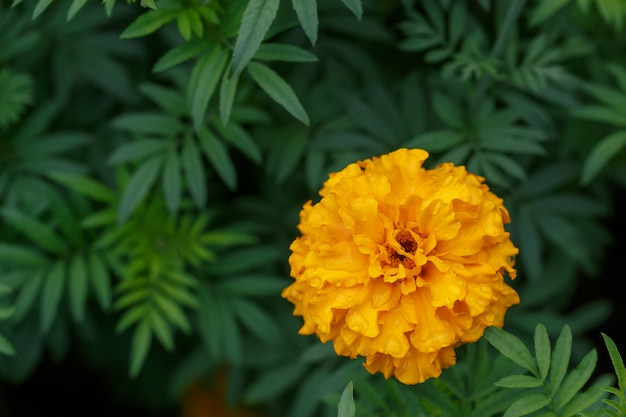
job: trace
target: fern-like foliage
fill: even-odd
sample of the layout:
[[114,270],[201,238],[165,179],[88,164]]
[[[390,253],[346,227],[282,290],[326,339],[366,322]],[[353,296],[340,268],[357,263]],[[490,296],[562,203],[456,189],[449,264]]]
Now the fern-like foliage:
[[27,74],[10,71],[9,69],[0,69],[0,131],[5,130],[12,124],[19,120],[29,104],[33,102],[33,79]]

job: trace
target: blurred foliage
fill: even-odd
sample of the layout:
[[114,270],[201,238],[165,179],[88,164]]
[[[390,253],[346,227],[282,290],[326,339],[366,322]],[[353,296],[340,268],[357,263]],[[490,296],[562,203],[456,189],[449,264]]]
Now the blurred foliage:
[[[228,368],[227,403],[254,405],[269,416],[336,416],[338,402],[349,416],[352,388],[371,404],[356,411],[360,415],[405,415],[410,408],[424,415],[495,415],[525,394],[506,388],[546,378],[543,361],[536,372],[502,381],[513,365],[483,342],[461,349],[459,364],[418,388],[368,375],[357,360],[336,357],[332,347],[296,333],[301,324],[279,293],[290,281],[287,260],[301,205],[315,196],[328,174],[351,162],[404,147],[421,147],[430,152],[429,165],[449,160],[483,176],[510,209],[512,239],[520,249],[516,286],[523,302],[507,315],[507,329],[526,343],[538,338],[543,353],[566,326],[572,331],[572,358],[587,365],[590,342],[582,336],[598,329],[611,313],[611,304],[603,299],[572,305],[580,280],[592,280],[610,291],[617,277],[600,276],[606,249],[613,241],[605,222],[615,217],[614,200],[626,185],[626,65],[618,59],[626,50],[626,3],[620,0],[489,1],[437,0],[196,0],[106,1],[0,0],[0,379],[16,385],[28,380],[45,356],[61,362],[72,348],[88,366],[117,380],[116,385],[153,411],[178,402],[187,388]],[[618,372],[621,402],[608,403],[623,414],[624,371]],[[546,398],[559,394],[555,391],[531,393]]]

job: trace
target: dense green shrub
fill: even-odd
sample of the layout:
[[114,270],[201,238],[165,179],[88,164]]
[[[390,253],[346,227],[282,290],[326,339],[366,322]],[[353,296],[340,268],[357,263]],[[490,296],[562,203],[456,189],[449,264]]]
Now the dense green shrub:
[[[487,0],[199,0],[105,1],[0,0],[0,379],[16,386],[29,380],[45,356],[61,362],[71,351],[151,410],[170,408],[194,380],[212,377],[223,365],[229,369],[228,402],[258,405],[268,415],[300,417],[336,415],[341,392],[350,380],[357,395],[357,415],[497,416],[515,403],[506,415],[570,416],[587,409],[603,416],[603,394],[622,398],[606,409],[624,416],[624,375],[617,365],[618,388],[600,391],[616,381],[603,377],[588,385],[598,355],[607,356],[604,346],[593,346],[584,336],[608,319],[612,306],[603,299],[572,305],[580,280],[594,280],[610,294],[618,277],[601,276],[604,252],[614,242],[606,222],[622,214],[613,211],[615,199],[626,187],[626,36],[626,3],[620,0],[491,1]],[[429,165],[449,160],[483,176],[510,209],[512,239],[520,249],[516,287],[523,301],[507,314],[506,333],[488,331],[487,340],[460,349],[458,363],[438,379],[413,387],[367,374],[358,360],[337,357],[330,345],[296,334],[301,322],[279,292],[291,282],[287,261],[302,204],[315,196],[328,174],[354,161],[402,148],[420,147],[430,152]],[[351,415],[350,391],[346,388],[339,414]],[[557,384],[567,371],[572,376],[566,390]],[[562,356],[550,356],[551,336]],[[579,368],[568,371],[570,355]],[[618,348],[607,343],[615,360]],[[523,350],[535,341],[533,354]]]

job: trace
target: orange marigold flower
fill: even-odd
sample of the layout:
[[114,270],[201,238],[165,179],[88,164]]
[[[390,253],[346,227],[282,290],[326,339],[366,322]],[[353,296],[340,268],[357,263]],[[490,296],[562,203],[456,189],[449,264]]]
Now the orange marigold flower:
[[362,356],[366,358],[364,365],[371,373],[382,372],[387,379],[392,375],[405,384],[415,384],[437,376],[456,361],[454,347],[478,340],[488,326],[502,327],[506,309],[519,302],[519,295],[503,281],[505,271],[515,279],[514,256],[518,253],[503,225],[511,220],[502,200],[490,191],[483,178],[467,172],[465,167],[446,163],[429,170],[422,167],[429,154],[421,149],[400,149],[389,154],[351,164],[339,172],[331,174],[320,192],[321,200],[316,204],[307,201],[300,214],[300,236],[289,246],[292,252],[289,261],[294,282],[282,291],[282,295],[295,305],[294,312],[305,320],[299,334],[316,334],[323,343],[332,340],[337,354],[351,357]]

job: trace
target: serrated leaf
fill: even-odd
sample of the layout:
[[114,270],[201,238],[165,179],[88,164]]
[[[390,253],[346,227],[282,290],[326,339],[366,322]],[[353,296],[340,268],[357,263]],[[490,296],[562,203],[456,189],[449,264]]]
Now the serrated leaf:
[[609,135],[600,140],[594,147],[585,162],[581,178],[582,184],[587,185],[592,181],[605,166],[612,157],[626,147],[626,130],[620,130]]
[[64,241],[55,234],[52,228],[24,213],[14,208],[8,206],[0,209],[0,214],[6,222],[22,232],[32,240],[35,244],[43,249],[47,250],[56,254],[64,254],[68,249]]
[[189,189],[192,195],[194,201],[198,207],[203,208],[206,202],[206,177],[201,157],[200,151],[192,138],[187,138],[186,142],[183,148],[181,156],[185,175]]
[[163,159],[159,157],[155,157],[144,162],[131,177],[123,193],[118,210],[117,222],[120,224],[124,223],[133,212],[149,191],[156,179]]
[[534,393],[529,393],[520,399],[514,402],[507,410],[502,417],[520,417],[529,414],[542,408],[549,404],[552,400],[544,394]]
[[290,85],[273,70],[265,65],[253,62],[250,62],[247,68],[249,73],[257,84],[275,101],[286,109],[290,114],[303,123],[308,126],[309,124],[309,117]]
[[531,375],[509,375],[499,380],[494,384],[501,387],[510,388],[530,388],[541,387],[542,383],[541,379]]
[[201,147],[206,156],[218,175],[227,186],[228,188],[232,190],[236,189],[237,181],[236,171],[233,163],[224,144],[207,128],[203,128],[199,138]]
[[318,33],[318,25],[317,0],[292,0],[292,4],[302,28],[309,39],[312,45],[315,45]]
[[597,351],[594,349],[587,354],[570,374],[566,376],[561,385],[559,390],[559,394],[557,402],[557,409],[559,409],[566,405],[583,387],[587,382],[591,376],[595,368],[597,361]]
[[254,58],[259,60],[293,62],[314,62],[318,61],[317,57],[310,52],[302,48],[293,45],[276,43],[262,43],[260,46],[254,56]]
[[70,306],[72,314],[75,320],[79,322],[83,320],[85,311],[85,306],[88,290],[87,270],[84,258],[78,254],[73,259],[70,265],[68,278],[69,282],[69,286]]
[[176,17],[179,11],[177,10],[151,10],[138,16],[121,34],[119,38],[124,39],[134,38],[148,35],[156,31],[164,25]]
[[534,340],[535,357],[537,362],[540,378],[541,376],[541,381],[545,381],[550,367],[551,346],[546,327],[540,323],[535,327]]
[[338,417],[355,417],[356,409],[353,396],[353,383],[351,380],[346,386],[342,392],[338,405]]
[[538,372],[534,361],[529,351],[522,341],[517,337],[513,335],[495,327],[490,327],[485,330],[485,337],[490,344],[506,357],[518,365],[531,372],[533,375],[538,376]]
[[563,328],[556,342],[552,356],[550,374],[550,388],[552,392],[556,392],[559,388],[566,373],[571,355],[572,345],[572,334],[570,328],[566,324]]
[[190,101],[191,115],[195,131],[199,133],[204,122],[207,109],[209,103],[226,65],[228,56],[227,52],[218,44],[213,44],[207,52],[203,53],[193,68],[188,87],[188,97]]
[[150,348],[152,336],[148,320],[142,320],[136,328],[133,336],[130,353],[129,377],[134,378],[140,373]]
[[230,68],[230,77],[237,77],[248,64],[262,42],[276,16],[280,4],[280,0],[249,0],[248,4],[244,12],[233,52]]
[[57,261],[52,267],[48,274],[44,276],[43,290],[41,300],[40,323],[42,332],[47,332],[50,328],[55,319],[58,314],[59,306],[65,285],[66,275],[66,269],[65,264],[61,261]]
[[609,353],[614,370],[617,377],[619,390],[623,392],[626,390],[626,367],[624,366],[624,362],[620,353],[615,343],[612,338],[605,334],[601,333],[605,344]]
[[166,159],[162,175],[162,183],[165,200],[168,210],[172,216],[176,216],[180,205],[182,190],[182,185],[181,172],[178,154],[173,149],[168,155]]

